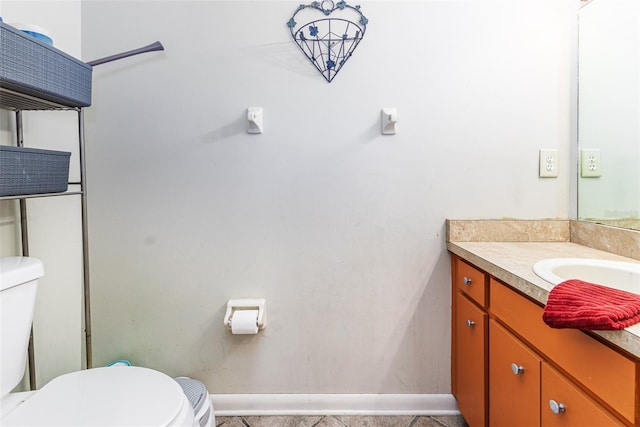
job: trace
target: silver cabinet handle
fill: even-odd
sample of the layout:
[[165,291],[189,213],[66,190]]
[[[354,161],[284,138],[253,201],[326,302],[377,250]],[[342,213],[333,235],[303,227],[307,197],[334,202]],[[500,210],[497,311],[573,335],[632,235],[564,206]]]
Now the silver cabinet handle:
[[524,372],[524,367],[515,363],[512,363],[511,366],[512,372],[516,375],[523,374]]
[[558,414],[563,413],[566,411],[566,407],[563,403],[559,403],[552,399],[552,400],[549,401],[549,405],[551,410],[554,414]]
[[470,328],[474,327],[476,324],[476,322],[471,320],[466,320],[466,326]]
[[463,277],[463,284],[466,285],[471,285],[472,281],[473,280],[467,277]]

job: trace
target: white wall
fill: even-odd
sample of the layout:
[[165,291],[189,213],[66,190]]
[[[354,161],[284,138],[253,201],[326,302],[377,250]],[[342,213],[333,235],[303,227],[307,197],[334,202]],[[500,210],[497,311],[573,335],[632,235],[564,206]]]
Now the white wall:
[[[39,282],[38,297],[34,320],[34,328],[36,371],[36,383],[39,388],[53,378],[63,373],[80,369],[83,365],[82,288],[82,253],[80,200],[78,196],[32,199],[27,202],[29,219],[30,255],[43,260],[45,267],[45,277]],[[0,15],[6,23],[31,23],[46,28],[52,36],[56,47],[76,57],[80,57],[81,46],[80,19],[80,0],[52,1],[23,1],[1,0],[0,5]],[[72,151],[70,181],[78,181],[78,129],[76,112],[23,112],[25,146]],[[0,256],[21,255],[18,206],[18,201],[0,201]],[[0,110],[0,145],[15,145],[15,113]]]
[[[98,365],[121,357],[175,375],[190,375],[204,381],[211,393],[450,393],[450,274],[444,236],[445,218],[567,218],[569,209],[569,166],[571,63],[576,2],[571,0],[362,1],[369,24],[364,41],[334,81],[328,85],[292,42],[286,24],[299,1],[88,1],[82,7],[83,59],[89,60],[161,40],[166,50],[94,68],[94,103],[87,113],[94,359]],[[257,336],[231,336],[221,324],[227,299],[245,297],[267,297],[269,326]],[[559,148],[561,162],[559,179],[538,179],[538,148]],[[243,118],[249,106],[264,107],[265,133],[247,136]],[[398,107],[400,124],[397,136],[380,136],[380,108]]]

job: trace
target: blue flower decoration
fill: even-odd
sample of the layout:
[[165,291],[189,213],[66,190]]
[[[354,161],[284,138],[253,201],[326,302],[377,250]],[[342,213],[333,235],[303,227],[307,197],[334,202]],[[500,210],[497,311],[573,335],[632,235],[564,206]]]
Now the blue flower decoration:
[[336,5],[339,9],[344,10],[344,9],[346,6],[346,2],[344,1],[339,1]]
[[326,61],[327,69],[330,69],[335,68],[335,62],[332,60],[330,59]]
[[293,28],[297,24],[293,18],[293,17],[287,22],[287,26],[290,28]]
[[309,31],[311,36],[314,37],[318,35],[318,27],[316,26],[309,26]]
[[349,35],[345,33],[345,34],[342,35],[342,40],[347,40],[348,36]]
[[360,24],[365,25],[369,24],[368,23],[368,19],[364,16],[361,16],[360,23]]

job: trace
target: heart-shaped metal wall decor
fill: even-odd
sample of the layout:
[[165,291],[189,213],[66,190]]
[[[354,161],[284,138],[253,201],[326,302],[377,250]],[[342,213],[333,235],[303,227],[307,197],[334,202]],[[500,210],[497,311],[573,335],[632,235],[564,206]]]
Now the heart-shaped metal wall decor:
[[307,5],[301,4],[287,23],[293,38],[297,45],[328,82],[331,82],[352,54],[362,39],[366,30],[368,19],[362,14],[360,6],[350,6],[344,1],[334,2],[330,0],[326,0],[321,2],[315,1]]

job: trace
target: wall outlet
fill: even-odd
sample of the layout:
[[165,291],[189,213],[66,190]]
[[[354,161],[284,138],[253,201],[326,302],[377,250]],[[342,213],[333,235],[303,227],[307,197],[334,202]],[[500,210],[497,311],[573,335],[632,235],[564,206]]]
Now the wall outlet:
[[539,177],[544,178],[553,178],[558,177],[558,149],[540,149],[539,154]]
[[602,169],[601,158],[599,149],[581,149],[581,177],[586,178],[596,178],[602,176]]

